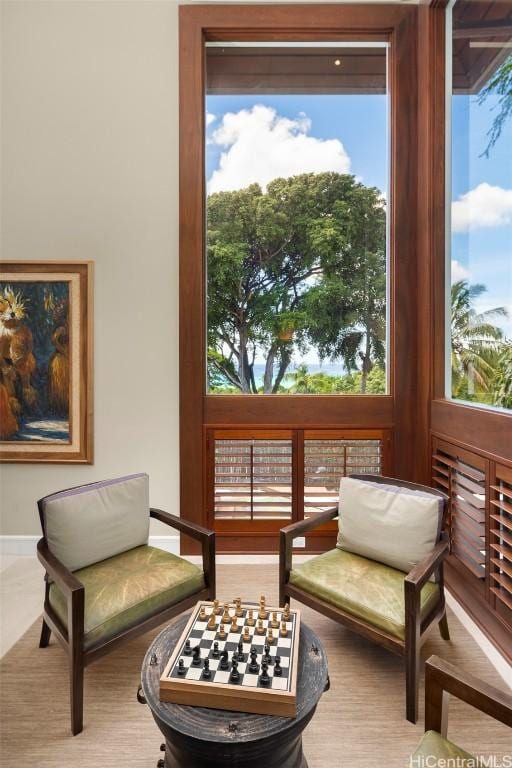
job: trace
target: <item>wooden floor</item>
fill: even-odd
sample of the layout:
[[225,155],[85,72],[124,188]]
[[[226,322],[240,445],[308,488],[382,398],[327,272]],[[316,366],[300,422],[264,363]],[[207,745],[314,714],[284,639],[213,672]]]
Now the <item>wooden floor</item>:
[[[136,696],[142,658],[154,631],[87,668],[85,678],[85,729],[78,737],[69,736],[68,679],[64,653],[54,640],[46,650],[37,649],[39,626],[37,621],[0,661],[0,712],[1,734],[0,765],[6,768],[19,765],[41,768],[106,768],[124,766],[148,768],[157,764],[161,738],[147,708],[137,703]],[[402,768],[422,733],[423,705],[419,723],[414,727],[404,718],[404,688],[401,660],[303,607],[303,618],[320,636],[328,654],[331,690],[323,696],[313,720],[305,731],[304,747],[310,768],[347,765],[364,768]],[[511,731],[453,700],[450,709],[450,736],[472,753],[501,756],[512,751]],[[504,689],[505,684],[471,636],[450,611],[449,616],[452,643],[445,643],[434,629],[424,649],[425,656],[435,653]],[[236,593],[247,599],[256,599],[264,592],[271,602],[277,600],[277,565],[218,565],[218,594],[221,599],[232,599]]]

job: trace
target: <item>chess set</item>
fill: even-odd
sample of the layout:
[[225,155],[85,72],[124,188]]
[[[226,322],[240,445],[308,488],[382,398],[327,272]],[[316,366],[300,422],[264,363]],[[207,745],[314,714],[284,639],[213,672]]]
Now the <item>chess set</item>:
[[240,598],[236,598],[232,606],[225,602],[222,607],[218,601],[197,603],[160,680],[160,700],[168,702],[235,711],[292,717],[296,715],[296,694],[300,623],[300,613],[287,605],[283,608],[267,607],[265,597],[261,596],[259,606],[243,605]]

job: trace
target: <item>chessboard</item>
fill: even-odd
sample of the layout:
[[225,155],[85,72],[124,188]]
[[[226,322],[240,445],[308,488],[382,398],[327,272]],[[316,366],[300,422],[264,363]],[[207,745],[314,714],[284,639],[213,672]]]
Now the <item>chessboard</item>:
[[160,699],[167,702],[235,711],[292,717],[296,715],[296,694],[300,623],[300,613],[287,607],[281,608],[267,607],[263,595],[258,605],[243,605],[239,597],[233,603],[201,602],[197,603],[160,679]]

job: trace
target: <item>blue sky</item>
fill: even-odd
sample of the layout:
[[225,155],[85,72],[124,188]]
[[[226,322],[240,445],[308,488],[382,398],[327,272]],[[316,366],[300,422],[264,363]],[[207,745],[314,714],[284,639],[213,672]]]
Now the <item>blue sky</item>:
[[[462,195],[484,183],[508,191],[512,190],[512,120],[507,122],[497,143],[490,151],[488,158],[482,155],[488,143],[487,133],[498,110],[497,97],[491,96],[480,106],[476,96],[457,95],[452,98],[452,199],[457,200]],[[512,315],[512,217],[510,205],[503,217],[509,222],[490,226],[476,226],[468,231],[452,232],[452,257],[468,274],[471,283],[483,283],[488,289],[479,301],[479,309],[485,309],[506,305]],[[485,197],[474,201],[473,217],[480,221],[485,213]],[[512,316],[506,321],[502,321],[501,325],[508,336],[512,338]],[[499,199],[492,199],[488,203],[496,213]]]
[[[294,95],[287,96],[258,94],[258,96],[208,96],[206,106],[208,118],[206,158],[207,176],[212,190],[243,187],[252,181],[260,181],[263,187],[269,178],[259,178],[266,167],[269,177],[315,170],[335,170],[353,172],[364,184],[376,186],[386,195],[388,174],[387,97],[382,95],[332,95],[328,96]],[[489,290],[479,299],[478,309],[483,310],[500,305],[507,306],[512,316],[512,120],[506,125],[489,158],[480,157],[487,144],[486,134],[496,113],[496,98],[490,98],[481,106],[474,95],[453,97],[453,176],[452,183],[453,215],[452,257],[454,277],[465,277],[472,283],[483,282]],[[512,338],[512,318],[500,322],[505,333]]]
[[[256,103],[274,108],[278,114],[295,120],[302,112],[311,120],[310,135],[320,139],[340,139],[352,162],[352,171],[362,178],[363,182],[368,185],[377,186],[382,192],[387,192],[387,149],[388,145],[387,132],[388,121],[387,117],[388,101],[386,95],[358,96],[346,95],[342,96],[280,95],[257,96],[208,96],[207,101],[207,112],[216,116],[216,121],[209,126],[209,135],[215,130],[222,116],[227,112],[238,112],[243,109],[251,109]],[[208,180],[217,167],[223,147],[209,143],[206,155]]]

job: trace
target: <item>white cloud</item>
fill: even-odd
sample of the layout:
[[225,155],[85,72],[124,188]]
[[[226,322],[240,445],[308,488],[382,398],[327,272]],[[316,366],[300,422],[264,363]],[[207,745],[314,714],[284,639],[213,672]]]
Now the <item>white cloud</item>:
[[452,203],[452,231],[457,232],[465,232],[482,227],[494,227],[512,224],[512,189],[504,189],[498,186],[492,186],[485,182],[480,184],[473,189],[460,196],[458,200]]
[[452,260],[451,265],[451,279],[453,283],[463,280],[467,280],[470,276],[469,270],[462,265],[456,260]]
[[220,155],[219,168],[213,172],[208,185],[209,193],[243,188],[256,181],[264,190],[271,180],[280,177],[286,177],[303,173],[328,171],[344,173],[350,171],[350,160],[341,142],[337,139],[324,140],[308,135],[312,122],[303,114],[294,120],[278,115],[275,109],[262,105],[256,105],[252,108],[224,114],[221,124],[211,135],[212,143],[224,148]]
[[207,112],[206,115],[206,125],[207,127],[211,125],[216,119],[216,117],[214,114]]

